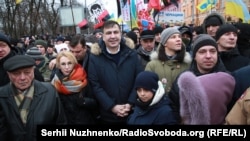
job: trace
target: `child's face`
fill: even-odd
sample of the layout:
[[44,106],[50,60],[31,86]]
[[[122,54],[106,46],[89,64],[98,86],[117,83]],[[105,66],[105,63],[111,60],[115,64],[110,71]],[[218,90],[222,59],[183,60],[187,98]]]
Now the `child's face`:
[[145,88],[138,88],[137,90],[137,94],[139,98],[142,102],[146,102],[150,101],[153,97],[154,95],[152,91],[144,89]]

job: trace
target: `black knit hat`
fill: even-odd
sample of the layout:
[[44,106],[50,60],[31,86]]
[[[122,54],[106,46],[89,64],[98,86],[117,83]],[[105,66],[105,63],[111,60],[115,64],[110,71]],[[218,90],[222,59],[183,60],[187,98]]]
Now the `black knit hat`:
[[237,32],[238,34],[237,29],[234,25],[230,24],[223,24],[225,25],[221,25],[218,29],[216,33],[215,40],[216,38],[216,41],[224,34],[228,32],[233,32],[237,34]]
[[154,29],[154,33],[156,34],[161,33],[164,29],[160,26],[156,26]]
[[213,39],[210,35],[206,34],[199,34],[195,40],[194,39],[193,46],[193,59],[195,56],[197,51],[202,47],[208,45],[214,46],[216,49],[217,51],[218,49],[217,44],[214,38]]
[[126,33],[126,36],[132,39],[135,45],[136,43],[137,45],[137,38],[138,38],[135,32],[131,31],[130,31]]
[[1,33],[0,34],[0,41],[2,41],[8,44],[9,46],[10,48],[11,46],[10,39],[5,35]]
[[62,36],[58,37],[57,36],[56,42],[60,42],[58,41],[64,42],[65,41],[64,37],[60,37]]
[[157,74],[153,72],[149,71],[142,71],[144,72],[140,72],[137,76],[135,82],[135,89],[139,88],[143,88],[147,90],[149,90],[153,92],[155,95],[155,91],[156,92],[158,88],[158,84],[159,78]]
[[190,32],[192,36],[192,34],[191,29],[187,26],[182,26],[177,29],[182,33],[180,34],[182,34],[186,33],[190,35]]
[[223,23],[218,17],[214,16],[211,17],[207,18],[209,19],[206,19],[205,23],[205,27],[212,26],[210,25],[215,26],[219,26],[223,24]]
[[45,59],[43,55],[42,55],[40,50],[36,47],[32,47],[26,51],[26,55],[30,56],[31,57],[35,60],[44,60]]

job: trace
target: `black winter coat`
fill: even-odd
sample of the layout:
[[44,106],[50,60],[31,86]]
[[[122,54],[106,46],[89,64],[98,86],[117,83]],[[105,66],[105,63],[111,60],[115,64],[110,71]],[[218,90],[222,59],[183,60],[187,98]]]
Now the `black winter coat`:
[[10,82],[9,78],[6,71],[4,70],[3,65],[6,60],[14,56],[15,55],[20,55],[25,53],[20,49],[18,48],[11,48],[11,50],[9,54],[5,57],[0,60],[0,77],[1,75],[0,80],[0,86],[2,86]]
[[[180,101],[179,92],[178,79],[181,74],[185,72],[185,71],[181,73],[180,73],[174,82],[173,81],[172,87],[169,93],[168,92],[169,97],[172,101],[173,102],[172,105],[173,110],[176,117],[179,123],[181,123],[180,110]],[[227,72],[229,73],[226,69],[222,61],[221,60],[220,58],[218,62],[215,66],[211,71],[210,73],[219,72]],[[195,60],[192,61],[194,62],[192,62],[189,70],[186,71],[190,71],[193,72],[196,76],[200,76],[205,74],[200,73],[197,67],[197,64]]]
[[237,48],[235,48],[227,52],[220,52],[220,57],[223,63],[228,71],[232,72],[236,70],[246,66],[250,64],[250,59],[247,57],[240,55],[240,54]]
[[58,95],[55,88],[50,83],[46,82],[40,82],[34,79],[34,93],[33,100],[31,104],[27,120],[26,127],[22,122],[20,115],[19,110],[16,104],[15,99],[12,92],[12,85],[8,84],[0,88],[0,141],[36,141],[37,125],[48,124],[66,124],[66,120],[64,112]]
[[[59,93],[59,96],[64,109],[65,114],[67,118],[67,123],[73,125],[91,125],[96,124],[99,113],[98,110],[98,106],[97,102],[94,98],[91,87],[90,88],[89,82],[82,90],[81,92],[77,93],[68,94],[68,95],[63,94]],[[56,74],[59,78],[61,81],[64,77],[60,70],[58,69],[56,69]]]
[[136,91],[134,88],[134,82],[137,75],[139,73],[143,70],[142,66],[139,59],[138,60],[138,55],[136,51],[127,45],[125,41],[122,40],[120,44],[120,57],[118,62],[112,58],[110,54],[106,51],[106,47],[103,41],[99,42],[99,44],[92,44],[88,70],[89,81],[93,89],[93,93],[97,100],[99,104],[101,120],[106,122],[118,124],[121,123],[126,123],[127,118],[120,118],[110,110],[116,105],[119,104],[127,104],[125,103],[133,104],[136,100],[136,95],[137,97]]

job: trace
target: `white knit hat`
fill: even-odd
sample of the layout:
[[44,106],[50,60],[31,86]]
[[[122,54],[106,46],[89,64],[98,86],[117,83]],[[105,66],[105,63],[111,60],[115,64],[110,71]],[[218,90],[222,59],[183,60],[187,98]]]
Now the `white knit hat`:
[[55,46],[57,53],[58,53],[64,50],[69,51],[69,48],[67,44],[66,43],[62,43],[62,44],[55,45]]

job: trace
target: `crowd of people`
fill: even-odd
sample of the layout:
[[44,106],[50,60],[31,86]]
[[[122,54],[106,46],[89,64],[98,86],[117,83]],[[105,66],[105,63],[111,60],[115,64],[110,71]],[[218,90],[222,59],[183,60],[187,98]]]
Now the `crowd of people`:
[[246,53],[250,50],[249,37],[245,32],[247,24],[241,23],[232,24],[227,22],[217,13],[210,13],[205,19],[202,25],[193,27],[185,26],[179,26],[167,27],[157,26],[152,30],[142,30],[136,27],[125,33],[121,30],[120,24],[112,20],[106,21],[101,29],[96,30],[92,35],[86,36],[80,34],[67,38],[60,36],[53,42],[46,38],[37,38],[33,36],[24,40],[19,44],[15,44],[4,34],[0,32],[0,140],[35,140],[36,125],[43,124],[70,125],[220,125],[249,124],[248,116],[250,109],[248,102],[250,91],[250,53]]

